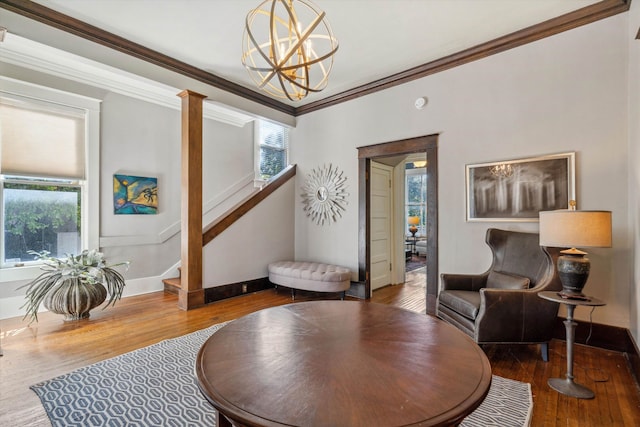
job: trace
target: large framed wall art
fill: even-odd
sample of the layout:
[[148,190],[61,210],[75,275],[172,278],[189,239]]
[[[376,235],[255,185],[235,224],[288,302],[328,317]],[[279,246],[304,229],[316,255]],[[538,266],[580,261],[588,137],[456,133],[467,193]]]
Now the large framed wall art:
[[563,209],[568,209],[570,200],[575,200],[575,152],[570,152],[529,158],[487,163],[466,165],[466,197],[467,205],[466,220],[471,222],[476,221],[488,222],[493,221],[536,222],[540,211]]

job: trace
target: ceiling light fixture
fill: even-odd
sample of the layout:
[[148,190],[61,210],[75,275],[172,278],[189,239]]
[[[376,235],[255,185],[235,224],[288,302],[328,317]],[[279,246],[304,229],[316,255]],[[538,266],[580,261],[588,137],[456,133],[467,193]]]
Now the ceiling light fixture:
[[247,14],[243,42],[242,62],[259,88],[276,97],[298,101],[304,98],[311,92],[319,92],[327,86],[329,74],[333,65],[333,56],[338,48],[338,44],[325,17],[325,13],[307,0],[266,0]]
[[422,168],[426,166],[427,165],[427,161],[426,160],[424,161],[414,161],[413,163],[413,167],[416,168]]

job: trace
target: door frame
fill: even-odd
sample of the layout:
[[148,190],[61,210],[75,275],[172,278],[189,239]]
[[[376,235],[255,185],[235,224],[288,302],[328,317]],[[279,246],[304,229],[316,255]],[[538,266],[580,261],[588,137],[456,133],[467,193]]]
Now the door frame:
[[369,221],[370,205],[370,183],[369,179],[372,159],[396,155],[419,153],[425,153],[427,157],[427,212],[428,218],[426,226],[427,250],[426,297],[426,314],[435,314],[438,291],[438,218],[437,145],[439,134],[433,134],[424,136],[377,144],[358,148],[358,198],[359,212],[358,245],[359,249],[358,260],[358,280],[365,285],[364,298],[370,298],[371,289],[370,278],[370,225]]

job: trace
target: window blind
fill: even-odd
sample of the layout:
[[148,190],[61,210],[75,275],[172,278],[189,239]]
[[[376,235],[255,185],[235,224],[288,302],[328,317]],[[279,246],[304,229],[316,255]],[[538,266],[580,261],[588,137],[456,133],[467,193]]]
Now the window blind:
[[65,179],[85,179],[85,115],[83,111],[64,107],[53,104],[49,106],[35,101],[23,102],[6,98],[0,98],[0,173],[5,175],[32,176]]
[[262,120],[260,122],[260,135],[261,145],[267,145],[271,147],[278,148],[285,150],[288,148],[288,134],[287,129],[283,126]]

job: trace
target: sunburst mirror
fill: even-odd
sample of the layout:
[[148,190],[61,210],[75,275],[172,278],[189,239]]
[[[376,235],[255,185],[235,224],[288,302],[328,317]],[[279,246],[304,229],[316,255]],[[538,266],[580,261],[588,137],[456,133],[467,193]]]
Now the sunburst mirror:
[[337,221],[346,209],[348,193],[345,191],[345,187],[346,178],[338,168],[330,164],[311,171],[302,189],[303,209],[308,217],[318,225]]

